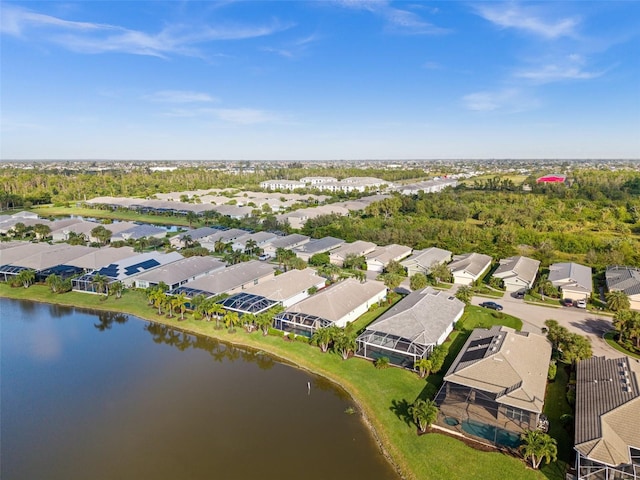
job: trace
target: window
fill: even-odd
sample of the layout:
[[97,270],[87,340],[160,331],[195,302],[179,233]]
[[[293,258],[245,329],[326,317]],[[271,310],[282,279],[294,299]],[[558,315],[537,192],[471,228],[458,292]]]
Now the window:
[[505,416],[519,422],[523,422],[528,423],[529,421],[529,412],[523,410],[508,406],[506,406],[504,412]]
[[640,449],[629,447],[631,460],[631,463],[636,465],[640,465]]

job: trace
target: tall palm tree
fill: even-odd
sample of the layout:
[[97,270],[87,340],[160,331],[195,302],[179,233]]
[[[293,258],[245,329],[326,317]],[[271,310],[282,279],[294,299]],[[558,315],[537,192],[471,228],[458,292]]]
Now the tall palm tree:
[[180,293],[174,296],[172,300],[172,304],[175,310],[180,312],[180,319],[184,321],[184,313],[186,309],[186,304],[188,303],[188,299],[184,293]]
[[336,332],[334,328],[328,327],[323,327],[316,330],[313,334],[311,338],[312,343],[318,345],[322,352],[325,353],[327,352],[330,344],[333,340],[335,336]]
[[162,310],[166,303],[166,298],[167,296],[165,292],[159,289],[156,289],[154,294],[153,295],[153,303],[156,308],[158,308],[158,315],[162,315],[163,311]]
[[334,336],[334,341],[333,346],[334,350],[338,352],[341,356],[343,360],[347,360],[349,358],[350,354],[354,352],[357,347],[357,344],[354,335],[350,333],[346,333],[343,329],[339,329],[341,330]]
[[461,301],[466,305],[470,305],[471,301],[473,295],[471,287],[466,285],[464,285],[459,287],[455,295],[456,298]]
[[520,449],[525,459],[531,459],[531,464],[534,469],[538,469],[544,459],[548,464],[557,459],[557,444],[556,440],[539,430],[528,430],[521,434],[522,443]]
[[28,288],[35,280],[35,271],[31,269],[24,269],[19,272],[16,279],[22,284],[24,288]]
[[615,291],[611,291],[606,294],[605,297],[609,309],[616,312],[622,310],[626,310],[630,308],[630,302],[628,296],[622,291],[617,290]]
[[248,333],[251,333],[254,329],[256,327],[256,323],[257,317],[255,314],[244,314],[241,319],[241,321],[244,327]]
[[257,327],[261,329],[264,336],[268,335],[269,329],[273,323],[273,319],[272,315],[268,312],[264,312],[257,315],[255,323],[256,323]]
[[110,289],[111,293],[115,295],[116,299],[120,299],[124,290],[124,286],[122,282],[118,281],[114,281],[110,286]]
[[426,432],[427,428],[437,420],[438,408],[433,400],[425,400],[418,398],[409,408],[409,413],[422,433]]
[[97,293],[100,294],[105,293],[108,297],[108,287],[107,289],[108,281],[108,277],[97,272],[92,279],[92,283]]
[[216,329],[220,329],[220,315],[224,310],[223,306],[212,299],[209,299],[211,303],[209,305],[207,311],[210,317],[211,317],[215,316],[216,322]]
[[53,293],[57,293],[61,286],[62,281],[60,277],[56,274],[52,274],[48,276],[47,277],[45,281],[45,282],[50,288]]
[[223,320],[228,329],[229,333],[235,333],[235,327],[239,322],[240,321],[239,316],[237,312],[229,311],[227,311],[224,316]]
[[414,368],[418,369],[420,377],[424,378],[429,375],[433,367],[431,360],[425,358],[421,358],[414,363]]

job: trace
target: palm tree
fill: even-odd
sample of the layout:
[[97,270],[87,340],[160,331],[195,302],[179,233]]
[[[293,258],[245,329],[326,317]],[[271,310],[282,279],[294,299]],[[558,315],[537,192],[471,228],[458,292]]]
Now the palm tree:
[[219,320],[220,322],[220,314],[224,311],[224,307],[220,304],[216,302],[212,299],[209,299],[211,303],[208,307],[207,311],[210,317],[215,316],[216,320],[216,329],[220,329]]
[[421,432],[426,432],[427,428],[436,421],[438,413],[438,408],[433,400],[425,400],[418,398],[409,408],[409,413]]
[[452,274],[448,267],[445,263],[436,263],[431,266],[430,275],[435,279],[436,283],[446,282],[450,282],[452,278]]
[[317,344],[323,353],[325,353],[328,351],[329,345],[333,340],[335,335],[335,328],[329,327],[323,327],[316,330],[313,334],[311,338],[312,343]]
[[203,294],[199,294],[191,298],[189,302],[191,306],[194,313],[198,313],[201,317],[205,317],[206,313],[205,302],[206,302],[206,298]]
[[354,352],[357,347],[357,344],[354,335],[350,333],[346,333],[342,328],[334,337],[334,342],[333,344],[334,350],[338,352],[341,356],[343,360],[347,360],[352,352]]
[[427,276],[422,273],[418,272],[410,277],[410,286],[411,290],[423,290],[428,284]]
[[414,363],[414,368],[418,369],[420,377],[424,378],[429,375],[433,367],[431,360],[425,358],[421,358]]
[[456,298],[464,303],[466,304],[464,305],[469,305],[471,301],[472,297],[472,290],[470,286],[462,285],[464,286],[459,287],[455,295]]
[[108,287],[107,289],[108,281],[108,277],[105,276],[97,272],[92,279],[92,283],[95,287],[95,291],[99,294],[104,293],[108,296]]
[[16,278],[16,280],[24,286],[24,288],[28,288],[35,280],[35,271],[31,269],[24,269],[19,272]]
[[165,292],[160,289],[156,289],[154,292],[153,297],[153,303],[156,308],[158,308],[158,315],[162,315],[162,310],[166,303],[166,298],[167,296]]
[[533,469],[538,469],[544,459],[548,464],[557,459],[557,444],[556,440],[539,430],[528,430],[521,434],[522,443],[520,449],[525,459],[530,458]]
[[139,252],[144,252],[144,251],[149,244],[149,240],[145,237],[140,237],[136,242],[134,249],[134,251]]
[[269,329],[273,322],[273,317],[269,312],[265,312],[257,315],[255,323],[256,323],[257,327],[261,329],[264,336],[268,335]]
[[114,281],[110,286],[111,293],[115,295],[116,299],[120,299],[124,290],[124,286],[122,282],[118,281]]
[[249,255],[254,255],[258,248],[257,242],[253,239],[246,240],[244,252]]
[[47,225],[41,224],[38,224],[34,225],[34,231],[36,235],[36,236],[39,240],[43,240],[50,235],[51,231],[51,228]]
[[251,333],[256,326],[257,315],[253,314],[244,314],[241,319],[244,327],[248,333]]
[[48,276],[47,277],[45,281],[45,282],[50,288],[53,293],[57,293],[61,286],[62,281],[60,277],[56,274],[52,274]]
[[198,221],[198,217],[197,214],[192,211],[189,211],[186,216],[186,220],[188,221],[190,229],[192,227],[193,223]]
[[227,311],[224,316],[223,320],[228,329],[229,333],[235,333],[235,327],[239,322],[240,321],[239,316],[237,312],[229,311]]
[[193,240],[191,236],[192,235],[186,234],[182,236],[181,241],[184,247],[184,248],[188,248],[192,246],[193,246]]
[[172,305],[175,311],[180,311],[180,320],[184,320],[184,312],[186,309],[186,304],[188,303],[188,299],[184,293],[179,293],[173,297],[172,301]]
[[616,312],[622,310],[626,310],[630,308],[630,302],[628,297],[623,291],[617,290],[608,292],[605,296],[607,303],[609,309]]

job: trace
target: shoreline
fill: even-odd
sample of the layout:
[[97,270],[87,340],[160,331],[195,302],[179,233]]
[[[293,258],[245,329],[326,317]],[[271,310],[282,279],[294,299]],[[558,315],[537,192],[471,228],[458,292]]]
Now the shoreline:
[[[106,311],[126,314],[144,322],[158,323],[187,334],[211,338],[234,347],[246,348],[255,352],[264,352],[278,361],[285,363],[293,368],[319,376],[330,381],[344,391],[358,408],[362,422],[372,436],[373,440],[383,456],[397,474],[401,480],[408,480],[415,477],[406,474],[400,467],[398,462],[394,459],[370,417],[374,417],[372,412],[367,412],[368,408],[363,400],[358,398],[356,394],[336,376],[298,363],[293,359],[285,356],[266,345],[259,349],[249,342],[230,340],[228,336],[235,338],[241,332],[224,335],[224,339],[222,335],[209,334],[179,325],[180,319],[177,314],[170,319],[162,315],[155,318],[147,317],[137,313],[133,313],[127,310],[115,310],[111,308],[105,308],[98,305],[94,307],[75,305],[69,302],[57,302],[40,299],[7,296],[0,290],[0,298],[6,298],[11,300],[26,301],[44,304],[57,305],[84,310]],[[243,332],[249,335],[255,334],[262,336],[261,331],[257,330],[251,333]],[[211,322],[201,321],[205,325]],[[220,333],[226,331],[221,328]],[[286,341],[283,336],[282,341]]]

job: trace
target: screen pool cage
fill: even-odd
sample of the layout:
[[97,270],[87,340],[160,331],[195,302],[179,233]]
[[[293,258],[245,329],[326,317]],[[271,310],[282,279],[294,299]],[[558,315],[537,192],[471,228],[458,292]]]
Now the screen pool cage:
[[296,312],[282,312],[274,317],[273,324],[274,328],[287,332],[291,332],[296,335],[300,335],[311,338],[316,330],[327,327],[333,324],[333,322],[323,318],[308,314]]
[[356,339],[357,345],[356,355],[373,360],[383,357],[388,358],[390,364],[404,368],[415,370],[415,363],[422,358],[427,358],[433,350],[434,344],[425,345],[418,343],[403,337],[387,333],[371,330],[367,330]]

